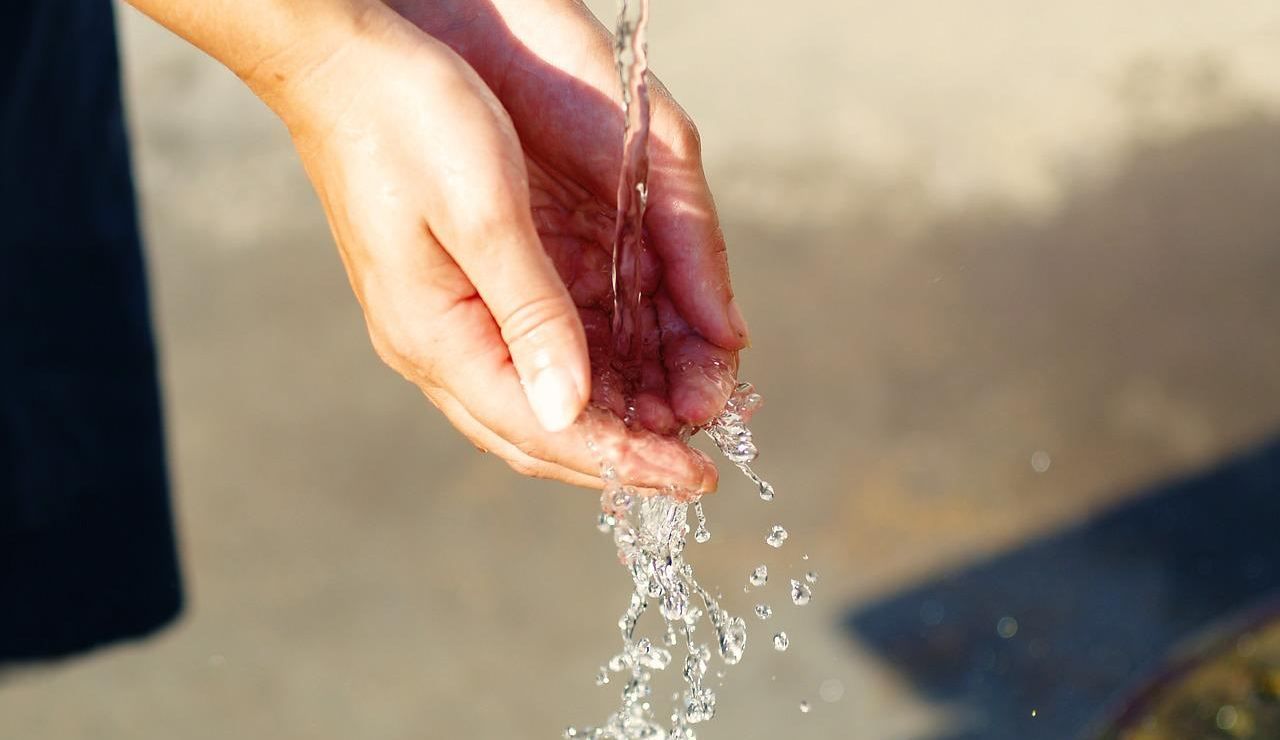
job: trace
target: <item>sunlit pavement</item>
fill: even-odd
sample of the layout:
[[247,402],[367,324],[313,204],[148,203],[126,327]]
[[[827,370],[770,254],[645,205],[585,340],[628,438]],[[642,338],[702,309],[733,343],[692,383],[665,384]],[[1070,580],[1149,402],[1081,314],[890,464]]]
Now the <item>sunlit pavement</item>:
[[[734,474],[707,506],[713,540],[691,550],[704,583],[721,584],[729,607],[745,615],[758,597],[740,593],[751,566],[768,561],[776,584],[812,566],[821,573],[813,604],[796,610],[776,591],[772,624],[792,636],[788,653],[774,654],[761,627],[721,693],[720,716],[701,738],[1071,739],[1151,672],[1174,644],[1257,603],[1280,586],[1280,554],[1268,532],[1280,509],[1280,291],[1280,11],[1273,2],[943,2],[655,3],[651,56],[658,73],[699,123],[754,344],[742,367],[769,400],[753,426],[778,500],[766,505]],[[593,524],[592,494],[520,479],[455,435],[418,393],[375,360],[318,208],[281,128],[230,75],[131,12],[122,12],[132,119],[159,322],[190,607],[182,623],[156,639],[59,665],[0,676],[0,738],[543,738],[604,716],[617,688],[596,689],[594,671],[613,649],[629,583]],[[775,553],[762,540],[775,520],[793,536]]]

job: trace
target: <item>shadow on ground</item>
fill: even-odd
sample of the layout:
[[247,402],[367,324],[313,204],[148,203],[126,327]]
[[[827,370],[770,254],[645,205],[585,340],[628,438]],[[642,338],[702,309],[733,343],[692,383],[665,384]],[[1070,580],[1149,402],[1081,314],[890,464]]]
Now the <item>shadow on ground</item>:
[[[952,323],[974,361],[961,369],[972,397],[1028,379],[1054,402],[1016,404],[1002,419],[970,404],[963,418],[934,417],[937,428],[975,439],[1054,439],[1074,469],[1056,482],[1025,477],[988,481],[985,494],[960,472],[935,478],[990,501],[1049,511],[1053,500],[1091,500],[1087,519],[1020,544],[849,611],[844,627],[928,700],[952,711],[957,721],[927,737],[931,740],[1066,740],[1079,737],[1106,709],[1159,667],[1176,644],[1280,593],[1280,439],[1272,423],[1248,433],[1234,424],[1275,403],[1276,336],[1280,335],[1280,210],[1280,123],[1266,115],[1246,114],[1187,135],[1137,143],[1114,172],[1069,196],[1061,209],[1042,221],[976,211],[926,231],[923,247],[967,274],[963,283],[929,300],[952,307]],[[1133,483],[1162,476],[1134,462],[1164,458],[1169,470],[1195,471],[1153,486]],[[1006,515],[989,507],[990,537],[1006,542]],[[902,505],[871,493],[854,493],[875,501],[859,514]],[[922,522],[915,529],[947,529],[948,511],[940,508],[935,527]],[[948,336],[921,337],[919,347],[946,347]],[[981,516],[964,519],[973,537],[982,538]],[[946,353],[934,350],[933,368],[945,365]],[[1143,440],[1165,439],[1163,454]],[[933,518],[926,501],[913,516]],[[1052,479],[1047,453],[1039,463]]]
[[1141,497],[1069,529],[925,583],[847,616],[848,628],[906,676],[927,698],[957,707],[974,722],[936,739],[1076,738],[1106,705],[1161,663],[1163,655],[1179,641],[1280,591],[1280,541],[1275,529],[1280,517],[1280,443],[1280,438],[1202,474],[1154,488]]

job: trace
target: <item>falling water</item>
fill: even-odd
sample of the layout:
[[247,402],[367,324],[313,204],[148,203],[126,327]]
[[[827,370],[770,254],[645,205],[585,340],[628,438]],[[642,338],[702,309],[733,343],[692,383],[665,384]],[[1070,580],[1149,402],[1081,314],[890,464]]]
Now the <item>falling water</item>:
[[615,39],[615,56],[621,84],[625,126],[622,164],[618,179],[616,220],[612,265],[612,284],[614,297],[613,334],[617,356],[628,358],[635,357],[637,326],[640,297],[639,275],[649,164],[648,152],[650,103],[646,78],[648,66],[645,34],[648,18],[648,0],[621,0]]
[[[745,620],[728,612],[696,579],[692,566],[683,559],[689,531],[688,510],[692,504],[697,524],[693,540],[702,544],[711,538],[700,502],[675,488],[647,497],[619,481],[615,465],[595,443],[601,409],[590,408],[587,415],[590,447],[600,460],[604,487],[598,528],[611,535],[621,561],[634,581],[634,591],[618,624],[623,648],[598,670],[596,685],[620,684],[620,707],[599,727],[567,728],[564,737],[604,740],[696,740],[695,726],[716,716],[716,692],[706,684],[706,673],[714,652],[727,667],[741,661],[748,640]],[[647,194],[649,118],[645,29],[648,18],[648,0],[620,0],[615,46],[625,119],[624,149],[620,175],[612,273],[614,297],[613,329],[615,354],[625,364],[636,357],[638,312],[640,307],[639,268]],[[749,467],[759,454],[746,422],[763,401],[749,383],[737,385],[721,414],[699,430],[706,434],[724,456],[750,479],[765,502],[774,500],[774,489]],[[668,717],[659,717],[653,698],[652,677],[672,664],[678,651],[685,653],[680,667],[683,684]],[[655,611],[663,623],[661,646],[637,631],[642,616]],[[767,539],[777,549],[787,537],[786,530],[775,524]],[[768,571],[762,564],[751,574],[751,584],[764,587]],[[702,642],[694,635],[705,620],[715,638]],[[774,636],[774,649],[785,650],[789,642],[784,632]],[[761,619],[772,617],[772,609],[763,603],[754,610]],[[795,596],[796,581],[792,581],[792,603],[803,605]]]

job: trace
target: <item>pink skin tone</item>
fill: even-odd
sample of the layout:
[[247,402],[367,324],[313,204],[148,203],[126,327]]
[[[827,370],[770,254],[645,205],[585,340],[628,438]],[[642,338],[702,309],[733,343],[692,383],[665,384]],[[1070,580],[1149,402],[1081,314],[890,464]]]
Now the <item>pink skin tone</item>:
[[[379,356],[418,387],[475,446],[494,453],[521,473],[600,488],[598,462],[586,446],[588,400],[623,415],[626,396],[633,396],[636,422],[630,429],[614,416],[594,425],[597,441],[616,458],[619,477],[640,487],[712,491],[718,478],[710,461],[672,436],[683,426],[705,423],[721,409],[732,388],[747,329],[732,299],[723,240],[703,172],[696,130],[663,87],[654,82],[649,212],[647,216],[639,363],[620,374],[609,337],[610,263],[622,123],[610,35],[574,0],[402,1],[388,5],[354,0],[314,0],[305,17],[285,0],[134,0],[136,5],[233,68],[286,123],[324,208]],[[258,22],[225,22],[236,13],[256,13]]]

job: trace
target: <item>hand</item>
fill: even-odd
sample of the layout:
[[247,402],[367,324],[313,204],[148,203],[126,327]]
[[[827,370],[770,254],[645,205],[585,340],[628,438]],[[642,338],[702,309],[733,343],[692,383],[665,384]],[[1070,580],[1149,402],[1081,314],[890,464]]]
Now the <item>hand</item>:
[[[671,435],[683,425],[705,422],[722,407],[731,389],[746,329],[731,302],[723,243],[701,169],[695,130],[662,89],[655,89],[648,243],[653,249],[643,269],[642,367],[627,378],[614,367],[609,337],[610,259],[621,132],[616,80],[607,33],[577,4],[518,5],[519,17],[504,18],[486,3],[426,3],[402,10],[435,38],[396,18],[371,15],[362,32],[296,81],[277,109],[290,127],[310,178],[320,195],[379,356],[420,388],[475,445],[494,452],[522,473],[599,488],[598,462],[585,446],[585,424],[577,417],[589,397],[623,416],[622,385],[635,382],[635,429],[628,429],[615,419],[596,426],[597,442],[612,450],[624,481],[652,488],[673,484],[696,491],[715,488],[715,467]],[[512,21],[537,31],[528,46],[502,27]]]

